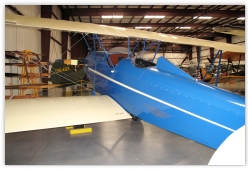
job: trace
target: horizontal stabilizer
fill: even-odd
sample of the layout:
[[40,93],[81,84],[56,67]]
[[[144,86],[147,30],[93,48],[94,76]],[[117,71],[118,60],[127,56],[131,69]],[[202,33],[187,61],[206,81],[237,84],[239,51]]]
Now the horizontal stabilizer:
[[110,121],[131,118],[131,116],[119,105],[111,98],[105,95],[101,96],[83,96],[61,97],[40,98],[30,99],[23,99],[5,100],[5,133],[18,132],[23,131],[36,130],[48,128],[52,128],[68,126],[74,125],[87,124],[93,123]]

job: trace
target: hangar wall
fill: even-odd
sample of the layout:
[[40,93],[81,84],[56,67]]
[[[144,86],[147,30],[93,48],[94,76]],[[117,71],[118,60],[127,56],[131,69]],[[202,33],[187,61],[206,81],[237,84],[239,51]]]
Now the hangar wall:
[[[18,51],[29,50],[37,54],[41,54],[41,33],[39,30],[31,28],[24,28],[16,27],[8,25],[5,25],[5,51]],[[60,44],[56,43],[56,41],[61,42],[61,31],[51,31],[50,48],[50,53],[49,62],[55,61],[55,59],[61,59],[62,53]],[[28,16],[41,17],[41,5],[15,5],[16,9],[22,13],[23,15]],[[5,66],[5,73],[16,73],[20,74],[21,70],[18,66]],[[5,85],[14,84],[12,85],[20,84],[19,79],[17,78],[11,78],[7,77],[9,78],[5,78]],[[61,15],[60,9],[56,6],[52,6],[52,10],[56,17],[60,19]],[[14,14],[14,12],[9,9],[5,7],[5,14]],[[12,90],[12,94],[19,95],[19,90]],[[5,95],[9,95],[11,94],[10,90],[5,90]],[[8,59],[4,59],[6,63],[13,62]],[[26,90],[26,94],[32,93],[32,90]],[[35,68],[35,72],[39,72],[39,68]],[[67,55],[70,59],[70,54],[67,50]],[[41,83],[40,79],[37,79],[37,83]],[[56,19],[53,15],[51,19]],[[68,44],[68,50],[70,45],[70,41]],[[49,69],[52,67],[50,65]]]

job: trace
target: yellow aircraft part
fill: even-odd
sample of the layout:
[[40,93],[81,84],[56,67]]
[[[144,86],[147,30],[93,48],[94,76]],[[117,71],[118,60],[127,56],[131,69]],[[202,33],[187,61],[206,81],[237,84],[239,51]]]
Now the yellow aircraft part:
[[[204,77],[206,73],[205,69],[203,68],[201,68],[202,79],[203,77],[204,79]],[[205,80],[210,80],[211,78],[212,77],[208,74],[207,74],[204,80],[207,81]]]
[[92,128],[90,127],[88,128],[83,128],[75,129],[71,129],[69,130],[70,134],[77,134],[88,133],[92,132]]
[[66,130],[70,130],[74,128],[73,126],[67,126],[66,128],[65,126]]

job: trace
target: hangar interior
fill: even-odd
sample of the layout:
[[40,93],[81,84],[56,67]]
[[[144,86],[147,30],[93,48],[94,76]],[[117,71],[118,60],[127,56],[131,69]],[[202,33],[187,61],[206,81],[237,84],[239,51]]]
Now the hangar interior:
[[[73,135],[64,127],[13,133],[5,133],[5,165],[12,165],[207,165],[215,151],[213,149],[150,124],[142,120],[128,119],[124,120],[96,123],[85,125],[92,128],[91,133]],[[231,33],[236,30],[240,32],[245,30],[245,5],[5,5],[5,14],[15,14],[23,16],[37,17],[86,23],[91,23],[166,34],[174,36],[181,36],[245,46],[245,35]],[[52,85],[50,72],[53,63],[57,60],[78,61],[88,55],[91,49],[95,49],[102,51],[102,45],[93,43],[92,35],[85,34],[87,45],[83,38],[83,34],[67,31],[37,29],[25,27],[16,27],[12,25],[5,25],[5,64],[5,80],[5,99],[10,100],[43,97],[53,97],[90,96],[94,86],[90,83],[60,88]],[[226,75],[236,75],[244,79],[236,82],[230,80],[224,83],[219,83],[220,87],[245,97],[245,54],[236,53],[224,54],[221,60],[217,58],[211,63],[218,51],[214,48],[193,46],[185,44],[181,44],[164,42],[159,45],[154,43],[143,57],[147,59],[155,55],[154,64],[160,56],[162,56],[195,78],[200,78],[196,71],[197,66],[207,69],[212,66],[208,73],[216,75],[218,69]],[[106,35],[99,35],[102,44],[107,52],[115,47],[128,47],[128,38]],[[134,49],[134,55],[138,55],[148,45],[154,41],[135,38],[129,38],[130,49]],[[25,56],[32,57],[42,63],[46,63],[43,67],[35,66],[30,66],[21,59]],[[28,74],[37,74],[36,80],[31,79]],[[28,87],[27,84],[39,84],[39,88],[35,87]],[[75,70],[82,68],[72,64]],[[44,105],[44,113],[49,110]],[[23,68],[19,64],[26,64]],[[18,85],[18,89],[13,86]]]

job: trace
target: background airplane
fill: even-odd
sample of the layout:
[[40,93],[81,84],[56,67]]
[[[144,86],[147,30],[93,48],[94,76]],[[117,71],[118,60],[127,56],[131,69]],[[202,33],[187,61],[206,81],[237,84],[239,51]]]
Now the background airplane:
[[[162,128],[190,139],[216,149],[232,134],[244,129],[245,123],[245,102],[244,98],[234,94],[195,80],[190,76],[175,66],[163,57],[159,57],[156,64],[144,60],[139,57],[132,60],[129,52],[127,58],[117,59],[118,63],[113,63],[103,47],[103,52],[97,52],[95,51],[86,57],[86,65],[85,70],[96,90],[102,94],[107,95],[123,107],[125,111],[145,121]],[[173,37],[168,35],[152,33],[142,31],[116,28],[114,27],[105,27],[103,30],[101,26],[84,24],[66,21],[52,21],[49,19],[43,19],[39,18],[39,22],[37,22],[38,18],[15,16],[6,16],[6,20],[17,25],[64,30],[68,29],[68,25],[72,25],[72,31],[92,33],[112,34],[118,36],[135,36],[144,37],[161,41],[166,41],[182,43],[189,43],[193,45],[197,45],[208,46],[225,50],[228,49],[238,52],[244,52],[244,47],[222,43],[210,43],[207,41],[188,39],[181,37]],[[12,101],[8,102],[7,115],[16,113],[10,107]],[[19,124],[18,127],[11,127],[12,130],[6,131],[7,133],[15,131],[24,126]],[[56,123],[54,122],[46,123],[46,127]],[[198,95],[200,90],[206,97]],[[118,112],[118,115],[124,115],[124,112]],[[48,100],[41,105],[52,102]],[[21,101],[14,101],[16,105]],[[81,120],[89,123],[92,121]],[[63,99],[64,103],[69,100]],[[92,36],[98,39],[97,35]],[[87,26],[92,26],[90,30]],[[200,107],[196,107],[198,102]],[[197,92],[195,95],[192,90]],[[245,161],[241,159],[241,163]],[[39,129],[42,127],[35,127]]]
[[79,85],[78,86],[84,87],[86,88],[89,81],[83,68],[76,70],[75,65],[79,66],[78,60],[69,60],[57,59],[52,65],[50,72],[50,76],[49,81],[53,82],[51,83],[57,86],[57,88],[71,86],[74,94],[77,93],[77,89],[73,86]]
[[228,60],[227,65],[223,64],[219,65],[215,65],[213,61],[209,60],[210,64],[210,66],[205,69],[206,68],[201,68],[201,77],[204,81],[208,83],[219,87],[225,89],[232,91],[241,95],[245,95],[245,65],[241,65],[241,60],[245,60],[245,54],[243,53],[229,52],[223,52],[222,55],[221,59]]

